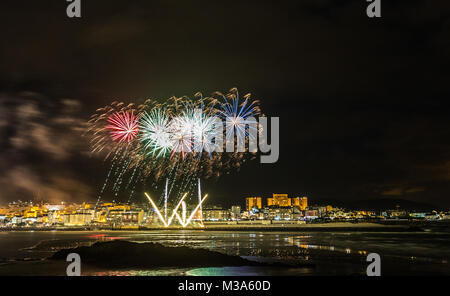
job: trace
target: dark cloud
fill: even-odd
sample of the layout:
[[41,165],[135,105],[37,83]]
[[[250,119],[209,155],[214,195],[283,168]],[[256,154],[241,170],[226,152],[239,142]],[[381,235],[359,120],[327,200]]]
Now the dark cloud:
[[80,201],[92,198],[92,189],[79,178],[79,172],[72,171],[71,167],[82,151],[86,150],[86,144],[81,136],[84,125],[84,120],[79,118],[80,103],[75,100],[51,100],[35,93],[23,93],[18,95],[0,94],[0,115],[1,120],[0,128],[2,152],[0,158],[0,169],[3,173],[0,177],[0,185],[2,189],[0,196],[0,201],[4,202],[19,199],[25,200],[36,199],[51,201]]
[[[69,20],[65,15],[66,1],[29,1],[5,0],[0,11],[0,22],[7,45],[0,47],[0,88],[13,93],[31,90],[56,98],[75,97],[83,104],[52,101],[40,96],[31,101],[20,96],[9,99],[19,102],[12,113],[10,106],[0,106],[2,114],[14,114],[0,119],[0,130],[8,135],[2,138],[1,148],[18,155],[16,174],[35,174],[42,169],[41,156],[57,164],[56,169],[77,179],[89,175],[94,193],[104,181],[104,168],[86,154],[87,147],[73,139],[77,131],[65,132],[65,128],[77,126],[75,112],[84,120],[98,108],[114,100],[138,103],[146,98],[165,98],[175,95],[193,95],[197,90],[207,94],[217,90],[225,91],[235,86],[261,100],[264,113],[270,116],[279,116],[281,124],[281,150],[278,164],[263,166],[256,162],[246,164],[239,173],[231,173],[209,187],[218,202],[228,204],[240,202],[246,194],[267,195],[278,191],[293,194],[307,194],[312,198],[353,199],[376,198],[388,194],[450,206],[446,197],[450,191],[449,177],[450,173],[448,98],[450,94],[450,3],[446,1],[382,1],[382,19],[368,19],[365,13],[367,2],[362,0],[344,1],[319,0],[270,2],[260,1],[234,1],[223,3],[208,1],[117,1],[111,0],[83,1],[83,18]],[[22,116],[31,122],[20,124],[10,131],[16,116]],[[46,117],[55,110],[66,110],[57,119]],[[46,184],[62,184],[49,177]],[[5,169],[13,160],[9,160],[1,169]]]

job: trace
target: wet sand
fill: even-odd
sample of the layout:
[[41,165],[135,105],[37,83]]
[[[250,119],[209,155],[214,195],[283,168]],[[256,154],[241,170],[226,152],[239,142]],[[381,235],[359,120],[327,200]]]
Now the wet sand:
[[288,267],[278,268],[259,266],[221,266],[185,267],[178,266],[168,267],[133,267],[129,266],[113,267],[94,267],[82,258],[82,275],[251,275],[364,275],[367,264],[366,260],[367,254],[374,252],[381,255],[383,275],[450,275],[450,252],[448,248],[450,241],[450,233],[447,228],[427,229],[418,232],[406,231],[396,232],[386,231],[387,227],[379,227],[377,231],[310,231],[305,229],[301,231],[261,231],[257,229],[246,231],[165,230],[151,231],[64,231],[6,232],[0,233],[0,275],[65,275],[65,270],[68,264],[65,260],[54,262],[46,259],[59,250],[91,245],[97,242],[104,242],[116,240],[125,240],[130,242],[147,243],[152,242],[173,247],[182,246],[197,249],[206,249],[255,261],[276,261],[290,264],[309,263],[314,267],[294,268]]
[[145,231],[168,230],[194,230],[217,231],[221,230],[228,231],[303,231],[389,231],[419,231],[422,229],[417,226],[408,224],[396,224],[392,225],[379,223],[365,222],[360,222],[356,223],[348,222],[316,223],[309,224],[289,223],[285,223],[278,221],[271,224],[264,224],[259,221],[252,222],[250,221],[243,221],[238,223],[205,223],[204,227],[194,226],[190,227],[172,226],[165,228],[161,226],[144,226],[132,228],[126,227],[121,228],[119,227],[113,229],[109,228],[70,227],[68,228],[63,227],[53,228],[33,228],[29,227],[17,228],[0,228],[0,232],[13,231],[97,231],[101,230],[116,231]]

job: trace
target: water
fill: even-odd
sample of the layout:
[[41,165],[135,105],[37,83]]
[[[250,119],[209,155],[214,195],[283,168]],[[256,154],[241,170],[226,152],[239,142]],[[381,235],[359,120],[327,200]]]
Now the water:
[[[238,255],[251,260],[267,262],[281,262],[292,264],[293,268],[253,267],[193,268],[189,269],[170,268],[149,270],[102,270],[83,266],[83,274],[88,275],[360,275],[365,274],[367,254],[374,252],[380,254],[382,261],[382,274],[421,275],[441,274],[450,275],[450,231],[398,232],[307,232],[221,231],[161,230],[159,231],[102,231],[96,232],[68,231],[0,232],[0,274],[7,274],[13,270],[18,274],[22,274],[22,269],[26,269],[27,274],[41,274],[42,272],[64,274],[64,263],[51,263],[55,269],[32,267],[44,264],[51,264],[42,260],[61,248],[69,248],[82,245],[89,245],[95,242],[121,239],[136,242],[155,242],[170,246],[188,246],[194,248],[203,248],[232,255]],[[312,267],[295,268],[298,263],[311,263]]]

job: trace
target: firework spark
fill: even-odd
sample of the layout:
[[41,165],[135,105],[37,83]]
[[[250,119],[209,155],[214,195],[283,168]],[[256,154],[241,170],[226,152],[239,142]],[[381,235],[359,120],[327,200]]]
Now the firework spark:
[[[241,151],[230,153],[223,153],[223,143],[216,138],[230,138],[226,130],[233,129],[235,136],[245,137],[248,145],[248,138],[255,134],[248,131],[253,127],[245,127],[246,120],[261,115],[258,101],[252,101],[249,94],[243,96],[244,100],[240,103],[238,90],[234,88],[225,95],[216,91],[211,97],[205,97],[198,92],[192,100],[186,97],[172,97],[162,103],[150,99],[138,106],[117,102],[99,109],[89,120],[87,132],[91,137],[92,153],[106,152],[105,160],[111,159],[111,167],[98,199],[104,191],[107,183],[113,183],[113,194],[117,197],[122,185],[136,184],[135,177],[144,182],[149,179],[155,187],[161,178],[170,179],[171,186],[180,194],[193,189],[198,178],[216,177],[232,169],[239,168],[246,159],[255,155],[249,151]],[[130,178],[124,182],[123,178]]]
[[[245,100],[241,103],[239,103],[239,94],[237,88],[231,89],[229,94],[225,95],[218,92],[215,93],[221,96],[224,101],[222,105],[222,110],[219,111],[220,116],[225,120],[226,124],[226,128],[229,130],[234,130],[238,138],[242,138],[254,134],[246,130],[246,121],[250,118],[258,115],[260,112],[258,104],[258,101],[249,102],[250,94],[245,95],[244,98]],[[227,140],[230,140],[229,137],[234,135],[231,133],[227,133]],[[252,129],[251,125],[248,129]]]
[[153,155],[157,157],[164,157],[167,153],[173,149],[173,144],[170,138],[171,136],[169,128],[169,117],[165,111],[166,110],[154,109],[149,113],[145,112],[141,118],[140,127],[141,133],[140,138],[143,144],[144,151]]
[[113,140],[120,142],[118,143],[125,142],[129,143],[137,137],[139,129],[138,121],[139,119],[134,114],[134,112],[119,112],[114,114],[108,118],[109,125],[105,128],[109,129]]

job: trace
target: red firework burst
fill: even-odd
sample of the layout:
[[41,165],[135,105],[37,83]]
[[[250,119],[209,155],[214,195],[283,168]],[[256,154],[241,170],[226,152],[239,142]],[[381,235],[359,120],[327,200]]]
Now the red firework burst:
[[118,112],[113,114],[108,120],[109,124],[106,128],[107,128],[111,131],[111,135],[113,140],[121,142],[130,142],[136,138],[139,130],[138,123],[138,117],[135,116],[133,111],[131,112],[127,112],[121,111],[123,112]]

